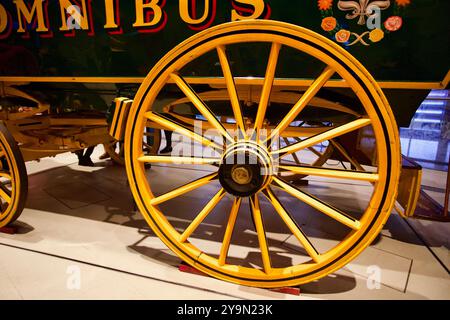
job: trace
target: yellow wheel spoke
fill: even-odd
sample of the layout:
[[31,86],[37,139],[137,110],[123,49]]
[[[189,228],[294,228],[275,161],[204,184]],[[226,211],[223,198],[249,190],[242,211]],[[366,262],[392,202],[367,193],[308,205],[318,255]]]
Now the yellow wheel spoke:
[[191,223],[188,227],[183,233],[180,238],[180,242],[185,242],[203,221],[216,206],[226,194],[224,189],[222,188],[208,203]]
[[299,100],[282,120],[275,129],[271,132],[270,136],[265,140],[267,141],[273,139],[276,135],[280,135],[296,118],[300,113],[308,104],[314,97],[323,86],[331,77],[335,72],[334,70],[329,67],[327,67],[323,72],[313,83],[308,89],[301,97]]
[[301,141],[291,145],[271,152],[272,155],[278,154],[285,155],[290,154],[315,145],[321,142],[337,137],[366,126],[370,124],[371,120],[367,118],[361,118],[340,126],[324,132]]
[[335,208],[300,190],[296,187],[274,176],[274,180],[278,186],[288,193],[316,209],[354,230],[360,230],[360,222],[341,211]]
[[190,86],[180,75],[176,74],[171,74],[172,79],[188,98],[198,110],[221,134],[231,142],[234,142],[234,140],[224,127],[218,120],[213,113],[197,94],[193,90]]
[[223,240],[219,258],[218,262],[222,267],[226,262],[226,257],[227,257],[231,241],[232,233],[233,233],[235,224],[240,207],[241,206],[242,198],[235,198],[232,206],[228,221]]
[[288,227],[293,234],[298,240],[302,245],[308,254],[316,263],[320,261],[320,255],[295,221],[292,217],[286,210],[272,191],[269,186],[264,192],[265,195],[272,204],[284,222]]
[[253,216],[261,252],[262,260],[265,273],[267,274],[271,273],[271,268],[272,270],[271,264],[266,236],[263,221],[262,215],[260,209],[259,200],[257,195],[255,195],[250,198],[251,211]]
[[138,158],[138,161],[142,162],[151,163],[159,163],[182,164],[203,165],[210,164],[216,164],[220,163],[221,159],[219,158],[207,158],[185,157],[163,156],[143,156]]
[[308,147],[310,148],[306,148],[320,158],[321,157],[324,155],[318,151],[313,147]]
[[339,170],[323,168],[317,168],[305,166],[296,166],[280,165],[279,168],[285,170],[290,171],[297,174],[319,176],[342,179],[358,180],[361,181],[375,182],[379,180],[379,175],[375,173],[360,172],[345,170]]
[[271,93],[275,76],[276,69],[278,61],[279,53],[281,48],[281,44],[277,43],[273,43],[271,49],[270,53],[263,86],[261,94],[260,101],[256,118],[254,130],[258,131],[261,130],[270,98]]
[[5,202],[10,203],[11,201],[11,196],[7,193],[8,192],[1,187],[0,188],[0,196]]
[[180,134],[188,137],[204,145],[212,148],[222,152],[223,148],[215,143],[200,135],[194,132],[188,128],[174,122],[166,117],[162,116],[163,115],[158,115],[152,112],[147,112],[145,115],[148,119],[172,131],[174,131]]
[[0,177],[1,177],[11,180],[12,178],[10,174],[6,172],[0,172]]
[[209,183],[217,177],[217,173],[214,173],[184,185],[180,187],[165,194],[155,198],[150,201],[150,204],[154,206],[162,203],[182,195],[200,187],[201,187]]
[[348,153],[345,149],[341,144],[334,140],[330,140],[330,141],[335,148],[357,169],[361,171],[365,171],[365,169],[360,165],[358,161],[348,154]]
[[[297,164],[301,164],[301,162],[298,157],[296,153],[292,153],[292,158],[293,156],[294,160]],[[283,138],[284,141],[287,147],[290,144],[288,138]]]
[[223,73],[226,83],[228,91],[229,96],[231,101],[231,104],[238,127],[243,134],[246,139],[246,132],[245,125],[241,109],[240,102],[237,91],[236,87],[230,66],[227,56],[225,47],[219,46],[217,49],[218,54]]

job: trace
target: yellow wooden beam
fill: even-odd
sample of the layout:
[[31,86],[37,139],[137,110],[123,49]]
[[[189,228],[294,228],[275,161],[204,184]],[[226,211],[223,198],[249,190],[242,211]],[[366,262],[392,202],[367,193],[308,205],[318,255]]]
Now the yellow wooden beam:
[[[120,83],[133,84],[139,84],[143,82],[144,77],[0,77],[0,81],[9,84],[20,84],[33,82],[52,83],[105,83],[116,84]],[[425,82],[403,81],[377,81],[381,88],[386,89],[405,89],[420,90],[445,89],[450,80],[450,70],[441,82]],[[314,80],[308,79],[274,79],[274,86],[291,87],[310,87]],[[224,78],[206,77],[185,77],[186,82],[190,84],[205,84],[226,86],[226,81]],[[235,85],[253,85],[262,86],[264,83],[264,78],[258,77],[235,77]],[[349,87],[348,83],[343,80],[330,80],[323,86],[330,88],[345,88]]]

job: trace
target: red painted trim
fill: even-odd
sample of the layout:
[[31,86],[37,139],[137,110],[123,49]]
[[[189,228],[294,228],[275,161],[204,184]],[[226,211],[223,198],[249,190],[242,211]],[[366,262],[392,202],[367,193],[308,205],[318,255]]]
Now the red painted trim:
[[[188,24],[188,27],[192,30],[197,31],[201,31],[210,27],[214,21],[216,17],[217,9],[217,0],[207,0],[210,1],[210,10],[208,15],[204,22],[196,25]],[[197,8],[196,3],[197,0],[190,0],[190,1],[192,8],[192,12],[191,12],[193,19],[196,19],[197,14],[196,9]]]
[[0,35],[0,40],[2,40],[8,38],[11,34],[13,27],[13,22],[11,14],[7,11],[6,10],[7,18],[7,27]]
[[[241,6],[233,0],[231,0],[232,6],[240,15],[245,16],[245,14],[252,15],[254,12],[254,10],[249,7],[245,6]],[[265,3],[265,7],[264,11],[262,15],[262,19],[270,19],[272,12],[272,10],[269,4],[267,3]]]
[[121,25],[120,11],[120,7],[119,0],[115,0],[114,6],[115,14],[115,21],[118,26],[118,28],[108,29],[105,30],[109,30],[108,33],[108,34],[113,35],[118,35],[123,34],[123,29]]
[[[88,17],[88,29],[86,30],[80,30],[82,31],[86,31],[88,36],[94,36],[95,34],[92,13],[92,0],[87,0],[87,4],[86,8]],[[73,29],[69,31],[61,31],[64,35],[66,37],[75,37],[77,29]],[[77,0],[71,0],[69,1],[73,4],[71,5],[77,5],[80,9],[81,10],[82,8],[81,3]],[[66,11],[66,18],[69,18],[69,16]]]
[[[156,33],[162,30],[166,25],[168,21],[168,16],[166,12],[165,13],[164,8],[166,4],[166,0],[163,0],[160,5],[160,7],[162,11],[163,16],[161,20],[157,25],[150,27],[139,27],[135,28],[137,29],[139,33]],[[150,21],[152,16],[154,15],[154,11],[147,11],[145,21]],[[147,3],[149,2],[144,2]],[[151,9],[146,9],[149,10]]]
[[[48,17],[48,1],[44,3],[43,2],[44,18],[44,24],[48,30],[49,31],[41,33],[37,32],[41,37],[46,38],[47,38],[53,35],[53,34],[50,28],[50,25]],[[25,30],[25,33],[24,33],[20,36],[24,39],[30,39],[30,33],[27,26],[32,25],[33,29],[37,29],[37,15],[34,16],[32,21],[28,25],[23,14],[20,18],[22,19],[22,24]],[[29,11],[31,11],[31,4],[26,1],[28,0],[24,0],[24,3],[28,10]],[[18,18],[19,21],[19,15],[17,18]]]

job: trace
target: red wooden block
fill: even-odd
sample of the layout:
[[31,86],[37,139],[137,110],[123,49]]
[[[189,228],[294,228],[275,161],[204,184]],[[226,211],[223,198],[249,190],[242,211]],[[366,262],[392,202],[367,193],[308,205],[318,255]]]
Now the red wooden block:
[[8,226],[0,228],[0,233],[11,234],[16,234],[17,232],[17,228],[12,226]]
[[194,274],[204,276],[208,276],[208,275],[195,268],[194,268],[189,265],[183,263],[179,265],[178,269],[182,272]]
[[296,287],[284,287],[280,288],[268,289],[271,291],[280,293],[294,295],[299,296],[301,292],[300,288]]
[[[299,296],[301,292],[300,293],[300,288],[296,287],[283,287],[281,288],[268,289],[271,291],[274,292]],[[191,266],[184,263],[181,263],[178,268],[180,272],[182,272],[199,275],[204,276],[208,276],[208,275],[197,269]]]

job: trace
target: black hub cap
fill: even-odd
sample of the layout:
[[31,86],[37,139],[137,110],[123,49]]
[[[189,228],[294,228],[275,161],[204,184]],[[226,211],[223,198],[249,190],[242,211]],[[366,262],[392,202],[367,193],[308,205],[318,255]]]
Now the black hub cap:
[[253,143],[243,142],[239,142],[229,147],[226,151],[219,169],[219,180],[223,188],[229,193],[239,197],[248,197],[256,193],[266,186],[271,176],[271,162],[270,157],[264,149]]

